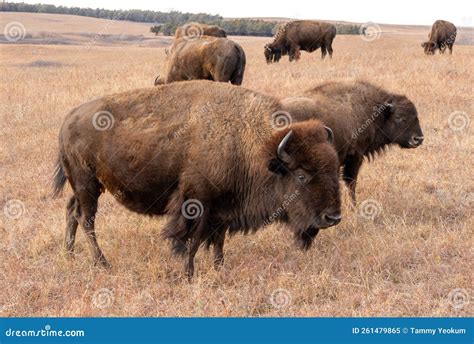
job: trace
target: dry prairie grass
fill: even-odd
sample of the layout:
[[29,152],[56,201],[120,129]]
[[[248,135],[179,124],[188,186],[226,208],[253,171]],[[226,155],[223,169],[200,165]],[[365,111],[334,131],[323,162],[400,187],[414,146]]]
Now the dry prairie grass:
[[[101,247],[113,266],[109,272],[94,268],[82,232],[78,235],[75,261],[69,261],[61,254],[65,224],[65,205],[70,189],[60,199],[51,199],[49,184],[57,149],[57,134],[63,117],[74,106],[101,95],[152,85],[155,75],[163,67],[164,49],[128,47],[1,45],[0,73],[1,77],[0,222],[0,315],[5,316],[447,316],[472,315],[472,303],[467,303],[472,295],[473,229],[472,209],[474,186],[473,179],[472,124],[453,131],[448,120],[453,112],[462,111],[461,119],[472,120],[473,46],[454,46],[454,56],[424,56],[416,35],[384,35],[379,39],[369,43],[356,36],[336,36],[333,59],[321,61],[319,53],[304,54],[301,61],[291,64],[285,59],[279,64],[266,66],[261,49],[266,38],[236,38],[244,47],[248,58],[244,87],[279,97],[290,96],[318,83],[334,79],[362,78],[407,95],[417,105],[425,138],[424,145],[414,150],[393,149],[362,168],[358,191],[359,207],[350,208],[347,192],[343,187],[343,221],[339,226],[320,232],[311,251],[301,252],[293,244],[291,234],[282,226],[273,226],[249,236],[236,236],[227,241],[225,248],[226,261],[222,271],[213,271],[211,255],[202,249],[197,256],[197,276],[191,285],[183,277],[182,262],[171,255],[168,245],[159,238],[165,218],[149,218],[131,213],[113,201],[110,195],[101,197],[97,228]],[[363,200],[375,200],[377,215],[373,221],[360,216]],[[34,64],[38,60],[54,62],[41,67]],[[464,307],[452,307],[462,298]]]

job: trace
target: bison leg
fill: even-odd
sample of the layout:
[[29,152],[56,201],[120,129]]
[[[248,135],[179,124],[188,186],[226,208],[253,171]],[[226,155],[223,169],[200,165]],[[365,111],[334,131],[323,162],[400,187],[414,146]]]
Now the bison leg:
[[189,281],[191,281],[194,274],[194,259],[197,252],[202,241],[202,235],[207,224],[208,209],[204,209],[202,217],[198,221],[196,228],[196,230],[193,235],[191,239],[189,250],[188,260],[187,265],[187,273]]
[[450,56],[452,54],[453,44],[450,44],[448,45],[449,51]]
[[67,224],[64,243],[67,254],[72,254],[74,250],[75,239],[78,225],[78,218],[80,218],[80,211],[76,197],[72,196],[69,201],[67,207],[66,214]]
[[322,57],[320,58],[324,59],[326,57],[327,51],[325,46],[323,44],[321,47],[321,51]]
[[295,61],[298,61],[299,60],[301,56],[301,52],[299,47],[298,46],[295,50],[295,54],[294,55]]
[[330,46],[329,44],[327,48],[329,55],[329,56],[332,60],[333,50],[331,44]]
[[440,54],[444,54],[445,51],[447,46],[446,45],[444,42],[441,42],[436,45],[439,47]]
[[225,229],[215,233],[214,238],[214,267],[216,270],[220,268],[223,265],[224,261],[224,255],[223,250],[225,239],[225,233],[226,233]]
[[363,157],[359,155],[351,155],[346,158],[344,162],[343,175],[343,179],[349,189],[353,205],[357,204],[356,203],[356,191],[357,177],[361,166],[363,161]]
[[295,45],[294,45],[290,47],[289,54],[289,61],[297,61],[300,59],[301,55],[300,49],[299,46]]
[[95,265],[99,265],[103,267],[110,267],[98,244],[95,231],[95,218],[97,211],[98,203],[98,199],[100,195],[100,186],[97,180],[89,180],[86,185],[76,191],[76,199],[78,200],[80,211],[80,216],[79,221],[85,233],[93,259]]

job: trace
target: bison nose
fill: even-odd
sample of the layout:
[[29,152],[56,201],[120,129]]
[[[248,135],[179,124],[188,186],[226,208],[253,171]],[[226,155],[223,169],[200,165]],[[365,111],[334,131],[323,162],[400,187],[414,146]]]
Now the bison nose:
[[337,225],[340,221],[341,221],[342,217],[340,213],[335,213],[333,214],[324,214],[323,219],[331,226]]
[[413,140],[417,145],[421,145],[424,139],[424,136],[415,136],[414,135]]

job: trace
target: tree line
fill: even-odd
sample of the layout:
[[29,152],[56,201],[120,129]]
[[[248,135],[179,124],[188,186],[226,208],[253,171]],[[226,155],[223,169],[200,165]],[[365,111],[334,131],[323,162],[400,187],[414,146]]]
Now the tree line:
[[[265,36],[270,37],[274,35],[282,23],[283,22],[272,21],[268,21],[253,19],[237,19],[233,20],[209,21],[210,22],[201,21],[197,22],[216,25],[225,30],[228,35],[249,36]],[[163,24],[158,24],[151,27],[149,30],[157,35],[161,34],[167,36],[174,34],[178,26],[185,24],[187,22],[181,23],[176,23],[170,22]],[[361,30],[361,26],[357,24],[343,24],[335,23],[337,34],[344,35],[355,35],[364,34]]]
[[[239,19],[225,20],[221,15],[213,15],[205,13],[184,13],[177,11],[166,12],[145,10],[114,10],[59,6],[44,4],[37,4],[15,3],[8,2],[0,4],[0,12],[21,12],[40,13],[63,14],[75,15],[114,20],[126,20],[134,22],[142,22],[155,23],[149,30],[156,34],[169,35],[173,35],[177,27],[189,22],[197,22],[216,25],[225,30],[227,34],[231,35],[252,36],[273,36],[281,22],[273,21],[267,21],[259,19]],[[337,29],[337,34],[360,34],[360,25],[352,24],[335,24]]]

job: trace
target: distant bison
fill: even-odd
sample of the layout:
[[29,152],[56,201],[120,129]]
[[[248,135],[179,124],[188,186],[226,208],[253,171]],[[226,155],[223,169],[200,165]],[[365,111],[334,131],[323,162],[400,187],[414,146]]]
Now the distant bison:
[[132,211],[150,215],[169,215],[170,219],[164,230],[164,237],[171,239],[175,253],[188,253],[187,272],[192,277],[194,269],[194,257],[201,244],[214,245],[216,266],[222,265],[224,239],[227,229],[232,233],[253,231],[273,221],[287,224],[294,232],[299,243],[307,249],[319,230],[336,224],[341,220],[337,154],[329,139],[333,132],[314,119],[295,124],[280,130],[274,129],[269,117],[281,108],[281,104],[273,98],[231,85],[206,81],[191,81],[132,91],[103,97],[84,104],[71,111],[64,121],[59,134],[59,156],[54,179],[54,194],[59,194],[68,179],[73,191],[67,206],[66,249],[72,253],[79,223],[85,231],[96,264],[108,265],[97,241],[94,226],[99,196],[108,189],[116,200]]
[[456,37],[457,33],[457,29],[454,24],[447,21],[441,20],[437,20],[432,26],[427,42],[422,43],[422,46],[424,49],[425,54],[434,55],[438,48],[443,55],[447,47],[449,50],[450,54],[452,54],[452,50]]
[[178,39],[182,37],[187,37],[190,39],[198,38],[202,36],[212,36],[217,37],[226,38],[226,32],[218,26],[205,24],[195,22],[191,22],[177,28],[175,32],[175,39]]
[[177,39],[167,51],[166,70],[164,77],[157,76],[155,80],[155,85],[163,84],[178,81],[202,79],[224,82],[230,82],[236,85],[242,85],[246,62],[246,57],[244,51],[240,45],[232,41],[225,38],[220,38],[205,36],[192,40],[188,40],[184,38]]
[[349,188],[353,202],[355,203],[355,192],[358,173],[363,161],[364,157],[372,158],[390,144],[396,144],[403,148],[416,148],[424,141],[423,133],[419,123],[417,110],[415,106],[406,96],[393,93],[364,81],[355,82],[329,82],[308,90],[300,97],[288,98],[282,101],[285,110],[290,113],[294,121],[305,121],[316,118],[333,129],[335,137],[335,145],[343,170],[343,179]]
[[290,61],[297,60],[301,57],[301,50],[312,52],[321,47],[322,59],[328,53],[331,58],[333,53],[332,43],[336,35],[336,27],[329,23],[305,20],[299,21],[291,21],[280,27],[274,37],[273,42],[266,44],[264,48],[264,53],[267,63],[278,62],[283,55],[288,55]]

